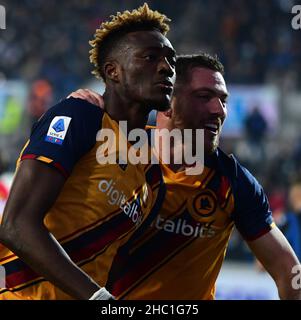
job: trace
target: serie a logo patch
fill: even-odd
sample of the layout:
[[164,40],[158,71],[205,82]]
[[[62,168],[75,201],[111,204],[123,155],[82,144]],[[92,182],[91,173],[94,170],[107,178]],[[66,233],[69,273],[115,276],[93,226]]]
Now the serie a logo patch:
[[45,141],[56,144],[61,145],[62,145],[65,138],[72,118],[64,116],[56,116],[52,121],[49,127],[47,134],[45,138]]

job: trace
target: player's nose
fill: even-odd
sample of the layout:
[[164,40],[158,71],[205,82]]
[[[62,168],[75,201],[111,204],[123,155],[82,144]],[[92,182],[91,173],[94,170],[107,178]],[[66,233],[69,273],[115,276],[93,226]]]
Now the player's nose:
[[168,77],[173,78],[175,75],[175,70],[174,66],[171,65],[166,56],[161,58],[158,64],[158,71],[159,73],[168,75]]
[[226,111],[226,106],[223,102],[219,97],[215,97],[217,98],[212,99],[210,106],[210,110],[209,110],[211,114],[215,115],[223,119],[226,117],[227,109]]

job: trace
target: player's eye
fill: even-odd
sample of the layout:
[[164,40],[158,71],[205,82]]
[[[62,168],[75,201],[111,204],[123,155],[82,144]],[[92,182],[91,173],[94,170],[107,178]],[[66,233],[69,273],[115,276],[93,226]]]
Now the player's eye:
[[224,97],[220,98],[220,100],[225,106],[228,102],[228,97]]
[[168,58],[168,61],[171,66],[175,67],[176,65],[176,58],[175,57],[172,57]]
[[144,59],[148,61],[155,61],[157,58],[158,57],[154,54],[147,54],[143,56]]
[[207,102],[211,100],[212,96],[210,95],[198,95],[197,97],[201,100],[205,102]]

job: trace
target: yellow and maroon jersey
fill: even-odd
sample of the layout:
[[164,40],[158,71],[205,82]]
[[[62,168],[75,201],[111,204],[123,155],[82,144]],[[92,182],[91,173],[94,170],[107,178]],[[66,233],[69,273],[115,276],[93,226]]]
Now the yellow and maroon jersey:
[[160,212],[147,230],[142,234],[133,237],[123,246],[119,249],[111,269],[108,286],[113,294],[122,299],[213,299],[215,292],[215,283],[223,261],[230,235],[234,224],[246,240],[256,239],[272,229],[273,223],[267,198],[262,188],[253,176],[232,157],[228,157],[219,149],[215,155],[205,161],[205,168],[201,175],[197,176],[187,175],[183,172],[174,173],[166,166],[162,165],[167,190],[164,202]]
[[[106,129],[113,130],[117,138],[119,134],[119,126],[109,115],[99,108],[80,99],[71,98],[63,101],[49,110],[33,128],[29,142],[25,146],[19,160],[32,159],[40,161],[61,171],[67,178],[63,188],[57,200],[46,216],[44,221],[46,226],[59,242],[74,262],[78,265],[100,285],[105,286],[114,256],[120,245],[126,242],[129,238],[146,219],[148,215],[156,211],[164,194],[163,180],[160,165],[120,163],[118,156],[120,150],[124,145],[107,145],[106,154],[116,155],[117,164],[99,164],[96,155],[102,143],[95,137]],[[0,264],[5,268],[6,278],[6,288],[0,288],[0,299],[69,299],[72,298],[37,274],[27,265],[5,247],[0,247]],[[124,136],[125,147],[130,148]]]

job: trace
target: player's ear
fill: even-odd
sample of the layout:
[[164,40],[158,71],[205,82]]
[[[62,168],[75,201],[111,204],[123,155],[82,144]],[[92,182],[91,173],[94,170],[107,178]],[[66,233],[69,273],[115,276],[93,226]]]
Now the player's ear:
[[105,79],[110,79],[110,80],[115,82],[119,82],[120,71],[119,64],[115,61],[109,61],[104,64],[104,69]]
[[172,109],[171,108],[166,111],[162,112],[164,116],[170,119],[172,116]]
[[170,119],[172,115],[172,109],[170,109],[164,112],[157,112],[156,121],[158,126],[159,123],[159,125],[163,123],[163,128],[165,125]]

